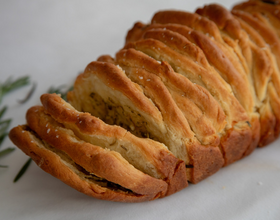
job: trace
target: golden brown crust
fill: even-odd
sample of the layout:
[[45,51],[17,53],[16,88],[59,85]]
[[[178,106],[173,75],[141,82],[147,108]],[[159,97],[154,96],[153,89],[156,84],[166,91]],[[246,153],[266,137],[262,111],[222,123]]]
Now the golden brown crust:
[[221,36],[218,28],[215,23],[206,18],[203,17],[195,13],[191,13],[182,11],[174,11],[170,10],[172,11],[161,11],[156,13],[153,17],[151,23],[154,24],[154,23],[165,24],[171,23],[185,25],[191,27],[191,28],[199,31],[209,35],[215,38],[215,39],[220,42],[224,42]]
[[254,148],[257,146],[252,145],[252,131],[248,127],[244,127],[244,125],[240,127],[239,128],[236,124],[234,127],[228,130],[227,131],[225,135],[221,137],[221,145],[223,150],[225,162],[225,165],[228,165],[242,158],[250,148]]
[[225,162],[223,157],[218,147],[204,146],[198,144],[196,145],[192,144],[194,145],[189,145],[188,150],[190,157],[190,161],[193,166],[193,168],[186,168],[190,170],[190,178],[194,181],[191,183],[197,183],[210,176],[217,172],[221,167],[225,165]]
[[[220,30],[223,35],[224,40],[228,39],[227,36],[231,38],[237,42],[240,47],[242,54],[245,58],[246,59],[243,59],[239,56],[241,62],[244,69],[243,71],[242,68],[238,68],[238,70],[241,74],[244,70],[248,74],[249,74],[247,65],[250,64],[251,60],[251,51],[249,41],[249,39],[245,31],[241,28],[239,23],[229,11],[220,5],[216,4],[210,4],[196,10],[196,13],[206,17],[215,23]],[[239,66],[235,66],[236,69]]]
[[[250,40],[249,36],[242,28],[238,20],[227,10],[221,6],[215,4],[211,4],[197,10],[199,14],[207,17],[215,22],[221,31],[222,33],[226,34],[235,41],[238,42],[238,47],[232,44],[233,49],[237,52],[239,47],[242,53],[239,57],[244,56],[246,63],[241,59],[240,60],[245,68],[246,73],[245,77],[248,79],[243,82],[247,85],[242,85],[240,88],[238,97],[242,96],[247,96],[247,100],[251,100],[251,102],[247,102],[245,109],[247,110],[252,121],[251,126],[254,138],[252,143],[257,143],[258,140],[262,140],[268,133],[262,133],[267,131],[259,128],[260,126],[254,118],[257,115],[252,115],[259,107],[266,96],[266,91],[267,87],[272,71],[270,63],[264,51],[260,49]],[[251,144],[245,155],[252,150],[253,146]],[[238,68],[239,74],[243,73],[241,68]],[[262,122],[269,123],[269,120],[262,120]],[[241,89],[248,87],[247,91]],[[259,129],[261,133],[254,133],[258,131]],[[273,117],[270,111],[269,116]],[[263,119],[263,115],[259,117]],[[235,62],[235,66],[237,66]],[[270,110],[266,109],[268,111]]]
[[85,194],[99,199],[122,202],[141,202],[156,199],[160,195],[157,195],[153,198],[148,195],[138,195],[134,193],[127,191],[117,190],[113,190],[98,184],[98,182],[88,180],[82,175],[78,174],[82,172],[76,171],[64,161],[55,153],[45,148],[43,143],[30,132],[28,126],[17,126],[10,131],[9,136],[13,143],[18,147],[26,154],[32,158],[38,166],[46,172],[50,174],[59,179],[68,185]]
[[[45,94],[41,96],[41,100],[44,107],[44,111],[52,116],[55,120],[74,131],[75,134],[80,138],[86,141],[90,141],[92,136],[104,139],[107,143],[106,148],[110,148],[113,142],[115,146],[122,139],[121,143],[126,150],[133,151],[131,145],[137,146],[136,153],[138,152],[138,156],[128,155],[119,151],[126,159],[136,167],[138,165],[132,163],[136,161],[144,159],[145,164],[149,164],[154,166],[153,170],[156,169],[157,175],[147,171],[147,173],[154,177],[162,179],[168,183],[168,189],[166,195],[169,195],[176,192],[175,190],[180,190],[188,185],[187,181],[186,172],[182,167],[184,167],[184,162],[176,158],[167,149],[164,145],[149,139],[141,139],[136,137],[122,128],[117,126],[110,126],[98,119],[86,113],[82,113],[77,111],[70,105],[64,101],[56,94]],[[141,170],[145,173],[145,168]],[[143,159],[139,159],[140,156]]]
[[113,58],[109,55],[104,55],[100,56],[97,60],[97,61],[101,62],[112,63],[110,64],[115,64],[115,62]]

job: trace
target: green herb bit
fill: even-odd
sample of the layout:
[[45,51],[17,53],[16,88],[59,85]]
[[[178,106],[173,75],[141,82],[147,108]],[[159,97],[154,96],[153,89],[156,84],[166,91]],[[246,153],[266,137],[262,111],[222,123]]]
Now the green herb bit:
[[0,165],[0,168],[8,168],[8,166],[6,165]]
[[0,83],[0,104],[2,100],[4,95],[14,90],[26,85],[29,84],[29,76],[23,76],[25,77],[21,77],[14,81],[12,81],[12,77],[9,77],[4,83]]
[[28,101],[34,92],[36,88],[37,84],[36,86],[36,82],[35,84],[34,82],[31,89],[23,100],[19,100],[17,101],[21,104],[23,104]]
[[0,120],[5,113],[8,108],[9,107],[5,106],[0,110]]
[[30,165],[30,164],[32,161],[32,160],[30,157],[23,166],[19,172],[16,176],[14,180],[13,181],[14,183],[17,182],[26,171]]
[[14,151],[16,149],[14,148],[8,147],[10,148],[8,148],[4,150],[0,151],[0,158],[5,156]]

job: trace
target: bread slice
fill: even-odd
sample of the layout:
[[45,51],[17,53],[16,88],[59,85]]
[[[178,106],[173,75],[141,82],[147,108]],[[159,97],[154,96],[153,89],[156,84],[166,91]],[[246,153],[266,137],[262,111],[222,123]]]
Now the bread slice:
[[68,155],[52,147],[42,140],[26,125],[20,125],[10,130],[9,136],[13,143],[23,151],[27,155],[33,159],[38,166],[46,172],[59,179],[64,182],[64,183],[85,194],[99,199],[122,202],[141,202],[155,199],[160,195],[142,195],[135,193],[128,189],[126,189],[86,171],[80,166],[75,163]]
[[118,153],[137,169],[155,178],[164,180],[168,185],[167,191],[164,196],[172,194],[188,186],[184,162],[178,159],[161,143],[145,138],[145,139],[136,137],[119,126],[111,126],[106,124],[99,119],[87,113],[82,113],[77,111],[69,104],[55,94],[45,94],[41,96],[41,100],[44,107],[44,111],[66,128],[72,130],[77,137],[86,142]]
[[[165,87],[159,84],[158,86],[159,92],[155,89],[149,93],[155,96],[158,101],[153,101],[145,96],[140,86],[132,82],[125,74],[121,68],[110,63],[92,62],[78,78],[75,83],[74,89],[68,96],[70,102],[76,109],[89,112],[93,115],[97,116],[105,122],[109,124],[115,124],[123,127],[139,137],[148,137],[158,141],[164,143],[173,154],[178,158],[184,161],[188,166],[187,176],[190,181],[195,183],[205,178],[219,169],[223,165],[223,160],[221,156],[214,157],[215,152],[205,148],[198,142],[190,128],[188,123],[183,115],[179,110]],[[96,114],[96,111],[91,109],[101,109],[99,103],[102,103],[104,114]],[[90,93],[98,94],[100,102],[90,98]],[[156,110],[154,115],[149,112],[149,109]],[[160,98],[160,94],[167,99]],[[121,112],[116,110],[121,107]],[[111,77],[103,77],[106,75]],[[113,83],[110,82],[114,79]]]
[[130,164],[118,153],[105,148],[105,150],[99,146],[91,144],[80,139],[69,129],[58,123],[51,117],[44,113],[44,108],[35,106],[29,109],[26,116],[28,125],[43,141],[66,154],[77,164],[88,172],[112,182],[141,195],[149,195],[153,197],[164,196],[167,189],[167,184],[162,180],[157,179],[145,174],[134,167]]

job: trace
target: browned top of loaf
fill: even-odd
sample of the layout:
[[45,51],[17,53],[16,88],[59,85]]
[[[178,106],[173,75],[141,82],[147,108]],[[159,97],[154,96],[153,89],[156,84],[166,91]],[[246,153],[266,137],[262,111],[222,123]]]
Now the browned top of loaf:
[[[165,43],[166,45],[182,54],[183,56],[188,57],[192,57],[196,63],[198,59],[202,63],[203,67],[213,72],[215,71],[211,68],[206,59],[205,55],[202,50],[189,41],[182,35],[172,31],[160,29],[161,30],[151,30],[147,32],[144,36],[144,38],[151,38],[159,40]],[[230,84],[233,91],[238,100],[247,111],[252,112],[254,108],[254,102],[249,87],[249,83],[247,78],[245,74],[241,74],[233,65],[230,65],[230,62],[224,64],[229,64],[224,68],[219,68],[219,66],[224,66],[220,64],[221,59],[217,64],[217,69],[224,70],[219,73],[227,83]],[[221,55],[216,58],[222,57],[224,54],[220,49],[216,47],[214,51],[208,51],[208,57],[214,57],[217,53]],[[230,61],[227,59],[223,59],[223,61]],[[195,52],[199,51],[200,53]]]
[[240,3],[234,6],[233,9],[242,10],[252,13],[256,13],[261,12],[262,14],[266,14],[266,16],[271,15],[269,16],[271,19],[271,16],[276,17],[274,18],[280,19],[280,6],[279,1],[274,1],[270,4],[262,1],[263,0],[251,0],[249,1]]
[[169,11],[161,11],[156,13],[153,17],[151,23],[154,24],[154,23],[165,24],[171,23],[185,25],[190,27],[193,29],[197,30],[206,34],[208,34],[213,37],[219,42],[223,42],[223,40],[219,30],[215,23],[206,18],[195,13],[193,13],[182,11],[176,11],[173,10]]
[[278,66],[280,66],[280,40],[277,34],[273,28],[260,20],[256,17],[252,15],[245,11],[239,10],[239,7],[235,7],[232,11],[233,14],[246,22],[258,32],[269,46],[270,46],[271,50],[275,56],[277,61]]
[[[248,69],[248,62],[250,62],[249,65],[251,65],[251,49],[250,40],[247,34],[241,27],[238,21],[228,10],[221,6],[216,4],[210,4],[212,5],[207,5],[202,8],[196,10],[196,12],[201,15],[206,17],[215,22],[219,29],[225,33],[231,38],[237,42],[243,54],[238,56],[241,59],[236,62],[232,59],[233,64],[232,66],[235,71],[231,71],[231,73],[227,75],[231,80],[227,82],[231,85],[236,96],[244,108],[249,112],[253,112],[255,104],[254,100],[255,96],[255,92],[252,84],[251,83],[252,81],[250,72]],[[234,73],[234,78],[229,77]],[[245,60],[241,58],[244,56]]]

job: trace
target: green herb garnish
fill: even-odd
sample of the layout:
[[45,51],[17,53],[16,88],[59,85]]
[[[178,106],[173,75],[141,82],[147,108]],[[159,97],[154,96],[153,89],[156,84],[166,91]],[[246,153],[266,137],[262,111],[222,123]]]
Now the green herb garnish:
[[23,166],[19,172],[16,176],[13,182],[14,182],[14,183],[18,181],[24,173],[25,173],[29,166],[32,161],[32,160],[30,157]]

